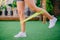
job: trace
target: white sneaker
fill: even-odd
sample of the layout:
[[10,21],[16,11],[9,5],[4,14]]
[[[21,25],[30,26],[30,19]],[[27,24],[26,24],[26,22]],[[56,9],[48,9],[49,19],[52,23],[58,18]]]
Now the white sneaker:
[[21,37],[26,37],[26,33],[24,32],[19,32],[18,34],[13,37],[18,37],[16,38]]
[[49,28],[51,28],[55,26],[57,20],[58,19],[54,17],[54,18],[49,21]]

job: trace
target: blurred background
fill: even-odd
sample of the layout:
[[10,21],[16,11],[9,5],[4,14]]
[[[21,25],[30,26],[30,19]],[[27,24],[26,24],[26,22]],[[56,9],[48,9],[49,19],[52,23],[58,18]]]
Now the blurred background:
[[[39,7],[46,9],[51,15],[55,16],[58,20],[56,24],[53,28],[49,29],[48,27],[49,23],[47,18],[45,16],[41,15],[38,16],[33,18],[29,21],[26,22],[26,29],[27,37],[25,38],[15,38],[14,36],[19,32],[20,32],[21,27],[18,14],[17,9],[16,0],[0,0],[0,40],[60,40],[60,0],[35,0],[36,5]],[[27,5],[25,5],[25,13],[24,13],[26,18],[33,14],[35,13],[33,11],[29,9]]]
[[[0,20],[20,20],[18,18],[18,14],[17,9],[16,0],[0,0]],[[50,14],[56,16],[59,20],[60,12],[60,0],[35,0],[36,5],[39,7],[46,9]],[[25,16],[27,17],[33,14],[35,12],[33,12],[29,9],[27,5],[25,7]],[[41,19],[41,21],[43,17],[41,16],[34,18],[34,20],[38,20]]]

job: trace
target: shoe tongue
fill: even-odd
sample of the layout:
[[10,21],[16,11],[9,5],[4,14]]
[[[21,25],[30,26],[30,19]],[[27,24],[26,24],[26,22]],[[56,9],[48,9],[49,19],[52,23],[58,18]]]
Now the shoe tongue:
[[51,22],[53,19],[50,19]]

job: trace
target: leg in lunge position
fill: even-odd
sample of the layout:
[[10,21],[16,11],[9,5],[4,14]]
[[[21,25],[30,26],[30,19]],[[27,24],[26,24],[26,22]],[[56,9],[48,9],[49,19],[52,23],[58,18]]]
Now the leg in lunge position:
[[[21,25],[21,32],[20,32],[16,35],[14,36],[17,37],[26,37],[25,28],[25,22],[31,19],[32,18],[37,16],[41,14],[45,16],[49,19],[49,28],[50,28],[54,27],[57,20],[58,19],[52,16],[45,10],[36,6],[34,2],[34,0],[18,0],[17,2],[17,6],[18,12],[20,19],[21,23],[20,21]],[[27,6],[28,4],[28,6],[32,11],[36,12],[36,13],[26,19],[25,20],[24,11],[24,4],[25,2]]]
[[[37,16],[37,14],[39,15],[40,15],[39,12],[43,11],[42,15],[46,16],[50,21],[49,22],[49,28],[50,28],[54,27],[57,20],[58,19],[52,16],[45,10],[36,6],[34,2],[34,0],[24,0],[25,2],[32,11],[36,12],[38,13],[36,14],[34,14],[26,19],[26,22],[28,18],[29,19],[33,18],[34,15]],[[25,20],[24,19],[24,21],[25,21]]]

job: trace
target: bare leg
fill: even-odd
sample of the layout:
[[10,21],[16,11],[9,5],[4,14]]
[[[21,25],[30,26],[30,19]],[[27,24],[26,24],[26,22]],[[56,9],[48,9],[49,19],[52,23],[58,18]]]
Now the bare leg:
[[38,15],[40,14],[38,13],[39,11],[41,15],[42,14],[48,18],[49,20],[49,28],[50,28],[54,27],[57,20],[58,19],[52,16],[45,10],[41,8],[36,7],[35,2],[34,4],[34,0],[25,0],[25,2],[31,10],[36,11],[34,12],[38,12],[29,17],[25,20],[22,22],[24,22],[32,18],[37,16]]
[[21,32],[20,32],[16,35],[13,37],[26,37],[25,28],[25,22],[21,22],[25,19],[24,10],[25,6],[24,8],[25,3],[24,5],[24,0],[17,0],[17,5],[18,13],[21,25]]
[[24,1],[17,1],[17,5],[18,13],[20,21],[21,25],[21,32],[25,32],[25,23],[23,23],[25,22],[21,23],[25,18],[24,13]]
[[[39,8],[35,5],[34,0],[25,0],[25,2],[29,7],[30,9],[34,11],[39,12],[42,10],[42,8]],[[44,10],[43,16],[44,14],[47,18],[48,16],[49,21],[50,19],[54,19],[53,18],[47,11],[43,9],[43,10]]]

